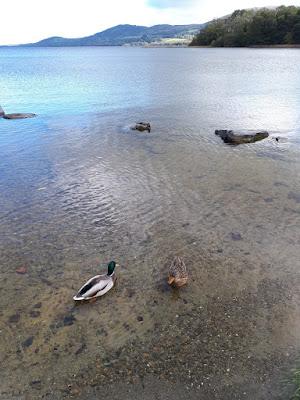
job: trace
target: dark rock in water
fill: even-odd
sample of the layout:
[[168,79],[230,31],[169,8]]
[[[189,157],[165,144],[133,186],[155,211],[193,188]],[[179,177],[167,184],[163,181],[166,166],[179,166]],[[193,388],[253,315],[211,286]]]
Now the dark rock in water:
[[39,317],[41,313],[39,311],[33,310],[29,312],[30,316],[30,317],[34,318],[38,318]]
[[300,202],[300,193],[294,192],[289,192],[288,195],[288,199],[294,200],[295,202],[299,204]]
[[1,106],[0,107],[0,118],[4,116],[5,114],[5,113]]
[[232,240],[237,241],[242,240],[242,237],[240,233],[238,232],[231,232],[231,236]]
[[17,314],[11,315],[8,320],[10,324],[11,323],[15,323],[19,322],[20,318],[20,314],[18,312]]
[[126,324],[128,323],[123,323],[123,327],[128,331],[130,330],[130,325]]
[[216,130],[215,133],[216,135],[220,136],[225,143],[239,145],[237,144],[253,143],[257,141],[263,140],[269,136],[268,132],[264,131],[238,131],[236,132],[232,130]]
[[86,348],[86,344],[84,343],[82,343],[75,352],[75,353],[73,354],[78,355],[83,352]]
[[63,324],[64,326],[68,326],[73,325],[73,324],[76,320],[77,319],[73,316],[75,315],[70,314],[70,315],[65,316],[63,320]]
[[38,390],[41,390],[42,385],[41,384],[41,380],[34,380],[30,382],[30,386]]
[[5,114],[4,113],[3,118],[8,119],[21,119],[32,118],[36,116],[36,114],[30,113],[14,113],[10,114]]
[[23,347],[30,347],[32,345],[34,337],[32,336],[31,336],[27,338],[22,344]]
[[23,266],[19,267],[17,270],[16,268],[16,273],[19,274],[21,274],[22,275],[27,273],[27,271],[26,267]]
[[151,128],[151,127],[150,123],[144,122],[139,122],[137,123],[130,128],[133,130],[137,130],[141,132],[146,131],[148,131],[150,134]]

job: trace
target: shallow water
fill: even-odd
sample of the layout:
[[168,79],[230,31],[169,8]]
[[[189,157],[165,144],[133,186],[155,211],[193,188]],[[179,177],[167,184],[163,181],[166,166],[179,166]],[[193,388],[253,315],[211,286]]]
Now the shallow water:
[[[30,120],[0,121],[0,268],[2,283],[0,290],[0,365],[0,399],[65,398],[93,398],[106,391],[115,399],[127,384],[146,398],[167,398],[170,389],[177,398],[238,399],[286,399],[288,390],[282,382],[294,365],[300,351],[299,283],[300,183],[299,162],[300,54],[298,50],[76,48],[72,49],[0,49],[0,81],[1,105],[8,112],[36,112],[38,117]],[[89,277],[105,270],[106,263],[113,258],[119,262],[117,287],[94,304],[74,305],[71,297]],[[214,134],[214,130],[223,128],[267,129],[270,133],[269,139],[251,145],[227,146]],[[183,256],[190,274],[190,284],[178,292],[166,285],[168,267],[174,255]],[[153,128],[150,135],[130,131],[127,126],[138,120],[149,120]],[[22,266],[26,272],[22,275],[15,272]]]

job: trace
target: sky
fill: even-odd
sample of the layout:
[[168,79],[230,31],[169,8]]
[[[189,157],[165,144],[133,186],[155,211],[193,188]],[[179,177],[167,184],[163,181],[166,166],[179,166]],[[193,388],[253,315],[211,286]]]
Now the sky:
[[75,37],[87,36],[119,24],[125,24],[144,25],[148,26],[165,23],[170,24],[179,24],[202,23],[230,13],[237,9],[266,6],[293,5],[300,5],[300,0],[289,1],[265,0],[108,0],[25,0],[10,0],[2,8],[0,28],[0,45],[25,43],[34,42],[52,36]]

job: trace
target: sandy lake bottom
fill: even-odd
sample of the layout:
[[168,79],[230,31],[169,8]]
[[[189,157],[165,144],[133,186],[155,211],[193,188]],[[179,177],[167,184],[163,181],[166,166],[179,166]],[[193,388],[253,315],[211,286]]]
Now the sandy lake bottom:
[[[300,152],[297,116],[286,106],[299,104],[300,86],[287,82],[280,90],[276,79],[250,90],[250,83],[236,73],[229,78],[234,58],[240,59],[240,53],[205,53],[211,63],[215,60],[216,71],[202,70],[182,78],[183,60],[179,64],[177,88],[167,78],[167,69],[185,50],[190,58],[195,57],[195,49],[174,49],[174,54],[150,48],[141,63],[142,76],[139,91],[148,89],[134,107],[134,94],[128,88],[129,104],[121,109],[111,106],[110,110],[53,115],[22,98],[22,111],[37,112],[38,118],[25,121],[0,121],[0,273],[0,400],[54,399],[120,399],[129,399],[286,400],[293,390],[287,382],[299,357],[300,345],[300,276],[299,272],[300,248]],[[90,276],[105,272],[107,262],[112,259],[119,263],[116,287],[94,303],[75,305],[71,298]],[[216,128],[269,129],[270,137],[253,145],[227,146],[213,133]],[[190,275],[189,284],[180,290],[172,290],[166,283],[168,267],[175,255],[183,256]],[[297,60],[300,56],[292,50],[247,50],[243,54],[247,66],[258,57],[286,57],[287,51]],[[129,124],[140,119],[150,121],[153,128],[150,135],[127,130]],[[266,80],[269,72],[262,62],[249,78],[254,83],[262,75]],[[230,84],[214,84],[221,63]],[[110,49],[105,53],[113,65],[117,53]],[[162,72],[160,79],[152,74],[158,62]],[[286,61],[295,74],[300,63]],[[283,79],[286,69],[277,66],[277,73]],[[148,104],[153,92],[158,93],[153,104]],[[49,98],[49,107],[54,104],[54,93]],[[137,49],[128,50],[134,59]],[[93,96],[87,100],[96,108]],[[268,87],[272,88],[273,96],[270,101]],[[95,53],[91,50],[90,56],[95,63]]]

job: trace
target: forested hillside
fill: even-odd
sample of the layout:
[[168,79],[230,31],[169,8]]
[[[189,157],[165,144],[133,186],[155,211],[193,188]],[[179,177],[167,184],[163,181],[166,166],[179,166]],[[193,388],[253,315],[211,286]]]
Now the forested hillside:
[[25,44],[24,46],[45,47],[76,46],[111,46],[134,45],[138,45],[143,46],[154,43],[164,44],[167,39],[174,39],[174,42],[182,42],[187,45],[193,36],[202,28],[203,24],[181,25],[156,25],[151,27],[131,25],[126,24],[115,26],[90,36],[79,38],[73,38],[53,37],[42,40],[36,43]]
[[274,9],[265,8],[261,9],[239,10],[234,11],[230,16],[215,20],[210,23],[196,35],[190,46],[238,47],[244,47],[256,45],[287,45],[300,44],[300,7],[291,6],[289,7],[282,6]]

